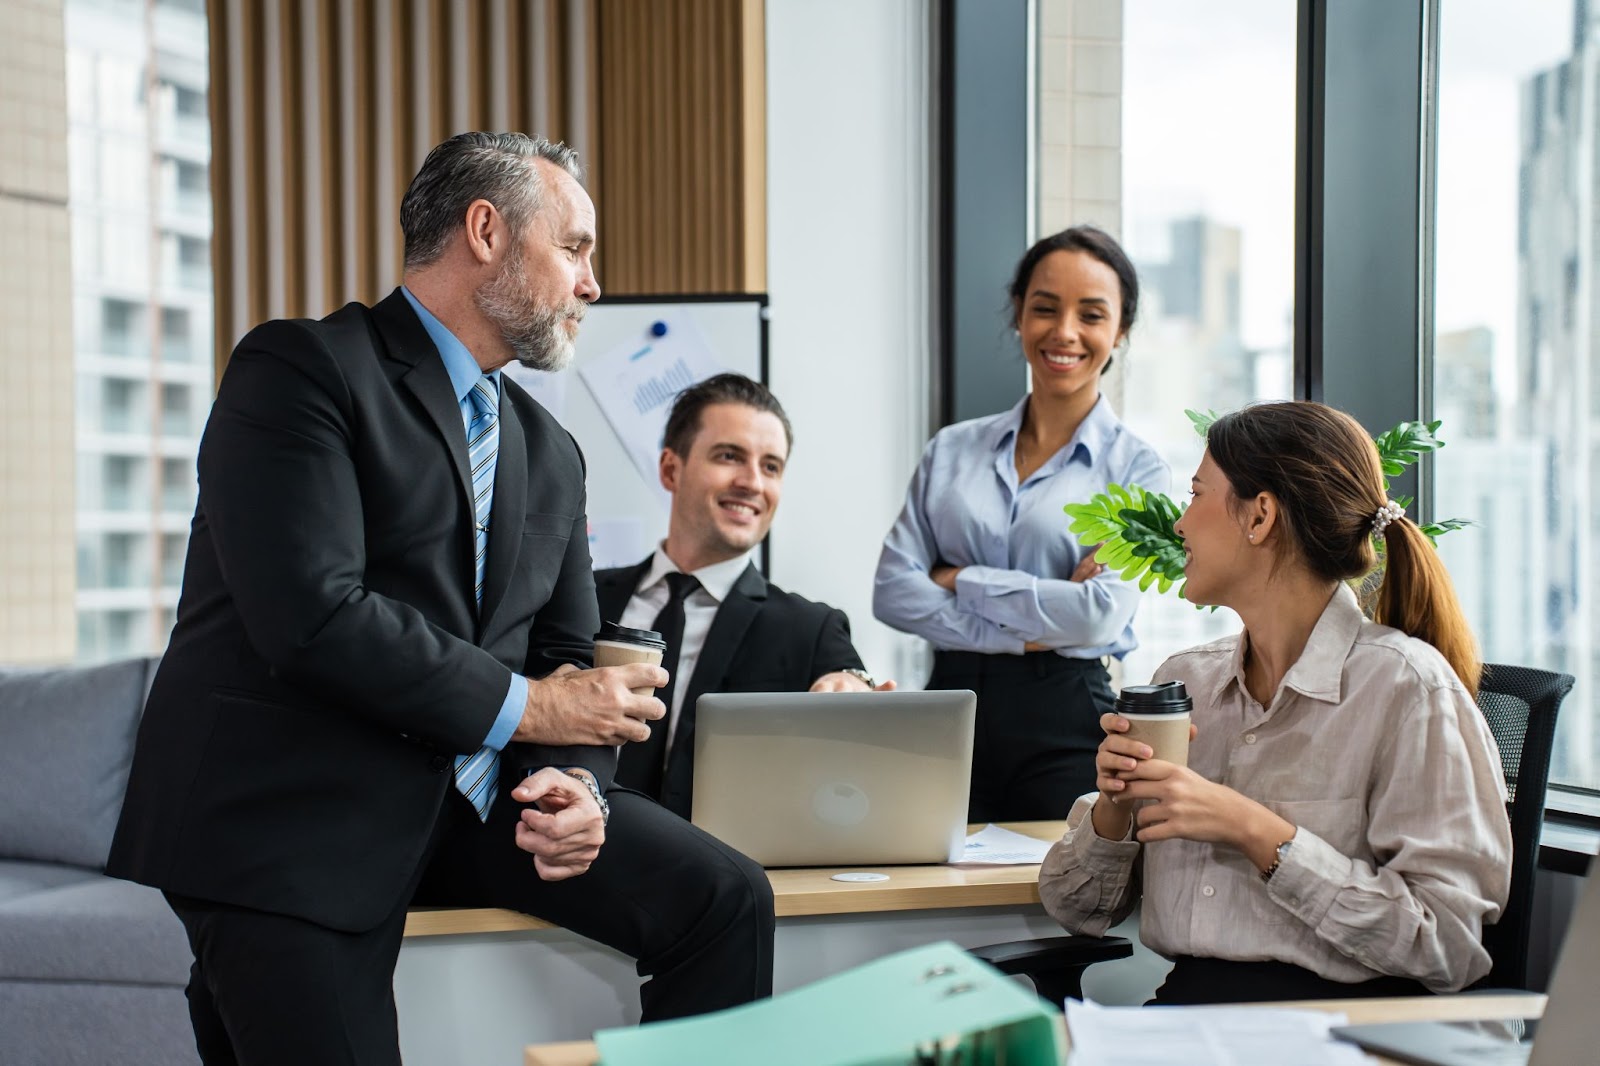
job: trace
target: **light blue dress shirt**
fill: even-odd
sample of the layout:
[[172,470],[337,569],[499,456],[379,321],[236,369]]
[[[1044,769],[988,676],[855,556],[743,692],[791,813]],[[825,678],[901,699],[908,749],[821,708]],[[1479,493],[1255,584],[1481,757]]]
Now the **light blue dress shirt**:
[[[474,413],[469,393],[483,371],[464,344],[430,312],[403,286],[401,291],[419,317],[425,329],[440,353],[457,399],[465,433]],[[527,678],[511,670],[508,691],[500,711],[482,745],[498,751],[502,750],[520,722],[527,698],[528,686]],[[494,382],[497,395],[500,391],[500,372],[493,371],[488,375]]]
[[[1110,570],[1084,583],[1067,580],[1089,550],[1070,533],[1063,505],[1084,502],[1113,482],[1169,493],[1171,470],[1150,446],[1125,429],[1102,395],[1069,442],[1019,486],[1013,456],[1028,397],[1008,412],[947,426],[929,442],[910,484],[905,507],[886,538],[875,577],[873,611],[880,621],[926,639],[938,649],[1023,655],[1026,643],[1040,644],[1067,658],[1121,657],[1139,645],[1131,627],[1140,592]],[[929,572],[940,564],[961,567],[954,594],[933,582]]]

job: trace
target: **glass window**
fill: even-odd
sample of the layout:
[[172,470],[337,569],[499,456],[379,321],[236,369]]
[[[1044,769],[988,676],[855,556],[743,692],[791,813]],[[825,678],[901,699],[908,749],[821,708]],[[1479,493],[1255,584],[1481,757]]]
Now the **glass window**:
[[1600,60],[1600,21],[1569,0],[1519,7],[1514,32],[1507,32],[1504,6],[1492,0],[1457,0],[1441,6],[1433,406],[1446,444],[1434,464],[1434,514],[1477,523],[1438,542],[1487,659],[1573,673],[1578,682],[1562,711],[1552,781],[1600,789],[1600,595],[1591,575],[1600,558],[1600,508],[1596,507],[1600,414],[1595,342],[1588,323],[1600,252],[1588,221],[1598,203],[1592,165],[1599,130],[1593,94],[1583,92]]
[[[180,437],[190,435],[192,431],[191,388],[187,385],[176,383],[167,383],[162,386],[161,396],[162,410],[162,430],[165,435]],[[166,460],[165,463],[177,463],[177,469],[182,470],[185,465],[182,460]]]
[[[80,425],[101,431],[81,435],[78,472],[79,659],[94,660],[120,655],[160,653],[165,644],[187,534],[172,519],[193,514],[195,490],[194,447],[210,401],[211,262],[208,240],[210,209],[205,5],[198,0],[159,0],[151,20],[148,0],[65,0],[69,141],[75,334]],[[173,529],[159,535],[117,532],[121,529]],[[109,605],[103,589],[119,589]]]
[[[1129,0],[1124,4],[1122,118],[1122,231],[1141,278],[1141,306],[1127,355],[1121,414],[1131,429],[1158,449],[1172,468],[1174,498],[1182,502],[1204,448],[1183,410],[1227,411],[1254,400],[1287,398],[1291,394],[1293,293],[1296,5],[1270,0],[1233,0],[1197,5],[1180,0]],[[1142,601],[1134,627],[1142,645],[1123,661],[1124,683],[1145,683],[1165,657],[1239,628],[1231,611],[1204,612],[1173,596],[1150,593]]]

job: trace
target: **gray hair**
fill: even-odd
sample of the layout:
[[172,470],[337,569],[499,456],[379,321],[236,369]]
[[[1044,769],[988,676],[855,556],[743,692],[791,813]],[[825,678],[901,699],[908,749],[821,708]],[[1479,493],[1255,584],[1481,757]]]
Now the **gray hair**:
[[400,206],[400,221],[405,243],[405,267],[422,267],[437,261],[457,227],[461,226],[466,208],[478,198],[493,204],[518,238],[542,205],[543,184],[535,161],[542,159],[564,170],[576,180],[583,180],[576,151],[566,145],[518,133],[465,132],[455,135],[433,148],[412,180]]

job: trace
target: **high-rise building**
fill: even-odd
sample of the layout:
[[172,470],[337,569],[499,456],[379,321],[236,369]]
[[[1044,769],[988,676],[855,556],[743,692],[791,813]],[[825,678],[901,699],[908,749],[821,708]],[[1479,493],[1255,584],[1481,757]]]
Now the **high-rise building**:
[[[1227,411],[1237,408],[1256,395],[1256,356],[1242,344],[1240,305],[1241,235],[1239,229],[1202,217],[1188,217],[1167,223],[1167,255],[1138,262],[1142,305],[1127,358],[1123,420],[1172,464],[1173,497],[1183,501],[1187,485],[1205,445],[1183,413],[1185,409]],[[1200,610],[1170,593],[1162,597],[1152,592],[1142,599],[1134,628],[1142,645],[1124,659],[1122,678],[1126,683],[1144,683],[1167,655],[1238,630],[1238,619],[1229,611]]]
[[1530,78],[1522,89],[1518,255],[1518,324],[1514,426],[1516,437],[1535,442],[1540,454],[1521,474],[1532,488],[1524,520],[1544,537],[1537,549],[1544,571],[1523,594],[1536,608],[1529,619],[1529,662],[1575,674],[1574,699],[1582,703],[1563,716],[1563,737],[1555,776],[1593,779],[1600,768],[1595,708],[1595,683],[1599,678],[1600,595],[1595,594],[1596,565],[1600,562],[1600,516],[1595,506],[1600,475],[1600,376],[1596,369],[1600,256],[1590,215],[1600,199],[1600,174],[1591,163],[1600,149],[1596,131],[1600,118],[1600,19],[1582,1],[1575,5],[1573,52],[1567,60]]
[[194,460],[211,393],[212,372],[207,28],[202,0],[66,0],[66,31],[77,429],[77,607],[79,659],[91,660],[161,651],[171,630],[195,492]]

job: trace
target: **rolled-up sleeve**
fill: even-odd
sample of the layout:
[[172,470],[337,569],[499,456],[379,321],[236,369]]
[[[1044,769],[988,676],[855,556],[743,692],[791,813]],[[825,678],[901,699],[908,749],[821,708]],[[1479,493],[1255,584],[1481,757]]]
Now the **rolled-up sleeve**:
[[1267,887],[1269,896],[1341,953],[1377,972],[1413,977],[1435,992],[1456,991],[1487,973],[1492,963],[1482,943],[1483,926],[1498,919],[1509,894],[1511,843],[1498,755],[1483,718],[1463,689],[1437,687],[1419,704],[1397,712],[1405,715],[1373,776],[1368,839],[1375,861],[1347,856],[1316,834],[1300,827]]
[[1070,933],[1099,936],[1128,916],[1139,896],[1139,860],[1143,846],[1133,839],[1131,824],[1128,838],[1114,841],[1098,836],[1090,816],[1099,793],[1079,797],[1069,814],[1067,831],[1061,840],[1053,844],[1040,868],[1039,894],[1046,911]]

